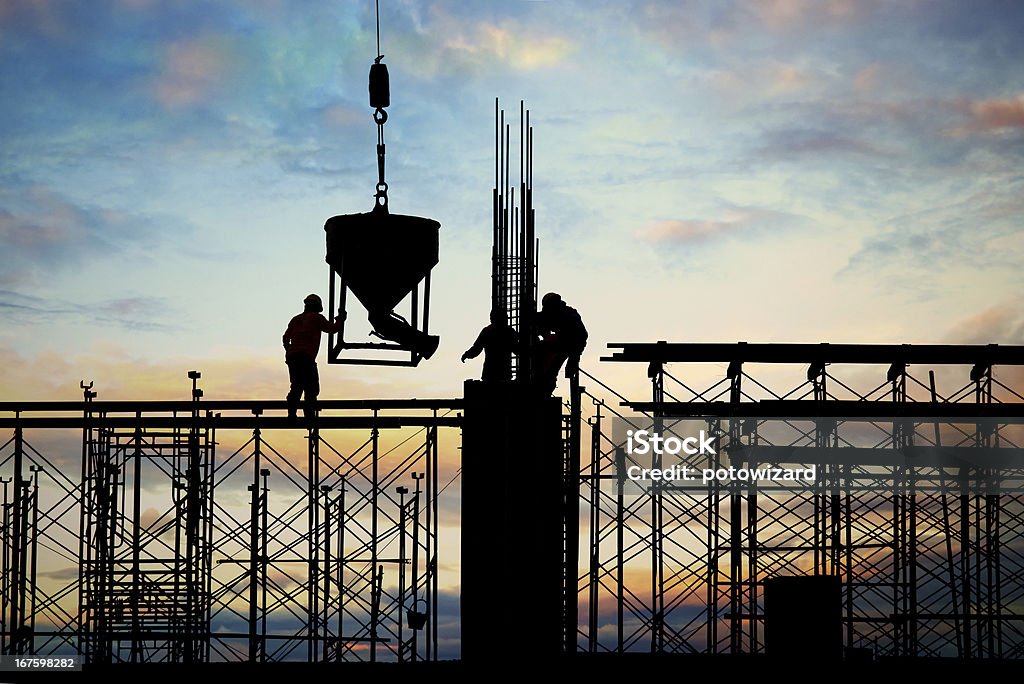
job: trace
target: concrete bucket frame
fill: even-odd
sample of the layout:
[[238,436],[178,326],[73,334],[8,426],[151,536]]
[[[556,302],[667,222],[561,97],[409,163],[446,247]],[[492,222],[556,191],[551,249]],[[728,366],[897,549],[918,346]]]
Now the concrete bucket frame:
[[[389,213],[386,208],[377,207],[369,212],[334,216],[325,223],[326,241],[326,260],[330,267],[329,311],[337,313],[342,322],[341,330],[329,337],[328,360],[333,364],[417,366],[422,359],[430,359],[439,344],[439,337],[428,333],[431,270],[438,263],[440,223],[433,219]],[[345,330],[349,291],[364,308],[377,341],[345,341]],[[394,310],[406,299],[409,303],[408,318],[399,314]]]

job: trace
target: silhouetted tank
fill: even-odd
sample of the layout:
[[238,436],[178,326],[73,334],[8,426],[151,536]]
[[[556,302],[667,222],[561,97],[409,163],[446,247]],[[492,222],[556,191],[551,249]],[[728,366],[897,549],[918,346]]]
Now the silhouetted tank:
[[[438,263],[440,223],[433,219],[389,213],[386,208],[377,208],[370,212],[341,215],[330,218],[325,225],[327,251],[326,260],[340,279],[340,306],[344,312],[346,291],[350,291],[367,311],[369,321],[377,336],[392,343],[345,343],[343,332],[339,334],[337,343],[332,345],[331,361],[345,363],[339,353],[345,349],[401,350],[410,352],[410,361],[369,361],[362,359],[351,361],[355,363],[379,363],[389,365],[416,365],[421,358],[429,358],[437,348],[438,337],[427,333],[430,271]],[[411,293],[412,321],[395,314],[394,309]],[[333,307],[335,295],[334,280],[332,276],[331,297]],[[419,292],[421,282],[424,287],[421,307]]]
[[427,218],[372,211],[365,213],[347,214],[333,217],[325,223],[327,243],[326,261],[341,274],[350,290],[368,311],[380,309],[391,311],[426,277],[438,262],[440,222]]

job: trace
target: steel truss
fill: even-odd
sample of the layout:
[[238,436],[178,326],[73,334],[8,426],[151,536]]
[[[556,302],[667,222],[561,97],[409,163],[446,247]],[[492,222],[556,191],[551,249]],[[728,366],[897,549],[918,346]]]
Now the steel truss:
[[[194,373],[192,402],[98,402],[89,385],[81,402],[0,403],[0,429],[10,429],[12,436],[0,449],[0,481],[3,485],[0,573],[0,654],[81,654],[86,662],[347,661],[410,661],[438,659],[439,539],[442,513],[439,504],[439,435],[460,425],[459,400],[322,401],[320,418],[309,424],[288,421],[285,402],[202,401]],[[68,449],[74,431],[80,431],[80,472]],[[217,451],[227,436],[244,443],[226,456]],[[305,446],[294,447],[300,434]]]
[[[843,640],[847,657],[954,656],[965,658],[1022,658],[1024,650],[1024,458],[1021,447],[1024,395],[993,372],[998,367],[1010,378],[1024,361],[1021,347],[832,345],[609,345],[620,349],[604,361],[645,363],[652,388],[651,401],[631,401],[584,372],[602,391],[581,393],[594,405],[581,473],[581,528],[590,540],[579,581],[579,650],[592,652],[763,653],[763,581],[778,575],[838,575],[842,580]],[[812,489],[770,491],[741,482],[659,486],[642,493],[625,491],[615,473],[629,462],[609,425],[613,417],[645,418],[666,429],[685,419],[716,435],[717,455],[709,467],[816,464],[818,476]],[[677,369],[705,377],[717,366],[728,366],[725,376],[700,389]],[[785,378],[781,364],[799,364],[800,378]],[[910,365],[931,369],[924,378],[909,372]],[[874,372],[879,382],[862,387]]]

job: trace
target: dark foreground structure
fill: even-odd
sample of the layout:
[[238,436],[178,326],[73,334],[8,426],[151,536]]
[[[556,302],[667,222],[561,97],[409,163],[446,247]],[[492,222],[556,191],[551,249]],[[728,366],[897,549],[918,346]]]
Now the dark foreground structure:
[[[727,663],[734,673],[787,672],[810,663],[864,670],[1000,672],[1024,658],[1024,347],[924,345],[614,344],[602,371],[560,379],[562,399],[536,391],[534,360],[538,279],[529,112],[520,106],[519,184],[511,182],[511,125],[496,105],[491,309],[504,312],[522,342],[507,382],[467,382],[460,398],[320,401],[312,421],[290,421],[286,402],[206,400],[193,371],[190,401],[100,401],[90,383],[78,402],[0,402],[0,601],[0,656],[76,656],[90,678],[139,678],[161,663],[164,675],[321,674],[344,662],[348,673],[403,674],[408,662],[437,673],[550,662],[590,674],[625,674],[672,659],[675,666]],[[347,291],[367,309],[379,337],[366,343],[331,337],[329,360],[339,363],[416,365],[438,346],[428,329],[429,272],[437,260],[437,222],[395,215],[386,221],[375,211],[327,224],[331,312],[344,311]],[[363,252],[386,258],[386,237],[428,223],[385,289]],[[675,453],[633,450],[643,431],[701,447]],[[628,397],[600,379],[613,363],[640,367]],[[379,205],[385,206],[382,117],[378,115]],[[366,221],[389,230],[349,235],[346,231]],[[408,320],[392,314],[403,295],[412,299]],[[761,475],[797,471],[812,474],[800,481]]]
[[[1024,401],[1019,392],[1022,348],[997,346],[685,345],[614,345],[608,363],[641,363],[652,388],[650,397],[630,401],[584,370],[565,403],[471,381],[462,399],[323,402],[315,425],[289,423],[284,402],[205,400],[193,373],[193,400],[180,402],[102,402],[87,387],[81,402],[0,403],[2,502],[0,647],[5,655],[77,655],[87,663],[280,663],[407,662],[465,658],[467,666],[519,653],[543,659],[579,656],[581,668],[610,657],[645,664],[644,655],[807,658],[887,668],[904,659],[1013,661],[1024,654]],[[686,456],[694,469],[815,467],[815,482],[799,487],[726,480],[637,482],[620,475],[640,458],[627,452],[622,424],[711,437],[715,453]],[[685,378],[711,377],[724,364],[727,373],[702,389]],[[445,539],[445,530],[461,535],[461,552]]]

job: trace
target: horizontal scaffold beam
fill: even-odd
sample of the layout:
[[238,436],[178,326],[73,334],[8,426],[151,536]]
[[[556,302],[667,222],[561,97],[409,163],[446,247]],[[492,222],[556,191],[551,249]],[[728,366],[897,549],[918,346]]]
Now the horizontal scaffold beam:
[[[274,400],[130,401],[16,401],[0,402],[0,428],[135,428],[296,429],[318,428],[323,429],[396,429],[406,427],[460,427],[462,399],[368,399],[364,400],[325,400],[316,402],[320,414],[314,420],[286,418],[287,402]],[[363,415],[332,415],[331,411],[365,412]]]
[[[0,412],[104,412],[109,413],[140,412],[192,412],[198,408],[204,411],[287,411],[288,402],[281,400],[204,400],[198,401],[184,400],[154,401],[150,400],[136,401],[92,401],[87,403],[82,401],[0,401]],[[317,400],[317,408],[322,411],[335,410],[462,410],[464,403],[462,399],[415,399],[366,399],[344,400]]]
[[928,420],[940,419],[944,422],[972,421],[986,419],[1007,423],[1024,423],[1024,402],[1003,403],[933,402],[922,401],[812,400],[764,400],[734,403],[726,401],[697,401],[675,402],[625,401],[620,404],[637,411],[651,413],[662,417],[695,418],[752,418],[806,420],[822,418],[846,419],[864,421],[885,421],[900,418]]
[[720,343],[657,343],[610,343],[608,347],[616,351],[600,360],[616,362],[680,362],[707,363],[712,362],[787,363],[889,364],[982,365],[1024,365],[1024,345],[940,345],[848,344]]
[[197,416],[189,414],[173,416],[142,415],[138,416],[45,416],[0,418],[0,428],[84,428],[89,427],[154,429],[159,428],[270,429],[307,429],[313,427],[321,429],[397,429],[405,427],[458,427],[462,424],[460,416],[322,416],[312,420],[250,415],[225,416],[204,414]]

